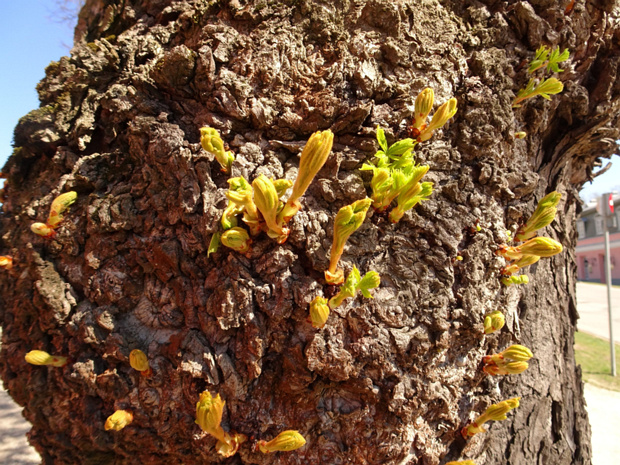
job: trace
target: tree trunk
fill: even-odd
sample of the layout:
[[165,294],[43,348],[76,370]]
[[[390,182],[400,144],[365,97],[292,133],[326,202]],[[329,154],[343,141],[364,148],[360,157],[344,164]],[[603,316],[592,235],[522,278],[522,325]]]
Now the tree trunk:
[[[72,56],[51,64],[38,88],[42,106],[22,119],[15,131],[15,152],[6,165],[1,252],[13,256],[14,268],[1,271],[2,379],[33,425],[29,438],[47,464],[434,464],[471,458],[477,465],[586,464],[591,460],[590,435],[579,368],[575,365],[573,348],[576,313],[575,219],[580,210],[578,192],[598,158],[612,155],[618,136],[620,33],[616,1],[387,0],[327,1],[88,0],[80,15]],[[459,112],[443,130],[415,148],[417,162],[431,165],[425,180],[434,181],[434,194],[395,225],[373,212],[349,241],[342,259],[345,269],[376,270],[383,278],[372,299],[349,299],[331,314],[324,329],[314,329],[307,320],[311,298],[335,291],[324,282],[337,209],[369,194],[368,179],[358,168],[376,153],[375,127],[381,125],[391,141],[405,137],[415,98],[425,86],[434,89],[438,104],[456,96]],[[227,176],[200,146],[200,126],[217,127],[236,156],[232,176],[296,178],[299,150],[313,131],[330,128],[335,134],[334,151],[302,200],[303,209],[292,219],[290,239],[281,246],[264,234],[256,237],[247,256],[222,247],[208,258],[207,248],[226,204]],[[542,234],[563,243],[564,252],[530,267],[528,285],[504,287],[498,278],[505,261],[495,254],[510,229],[524,222],[544,195],[556,189],[562,196],[557,218]],[[528,83],[528,63],[542,44],[570,49],[571,57],[558,77],[566,86],[560,95],[526,100],[521,108],[511,109],[514,94]],[[194,423],[196,401],[204,389],[225,399],[223,427],[250,438],[231,459],[217,455],[215,441]],[[492,378],[481,371],[482,356],[502,350],[514,342],[530,347],[535,356],[524,374]],[[32,222],[45,220],[53,197],[73,189],[79,196],[54,238],[44,239],[30,232]],[[464,441],[459,431],[491,404],[520,395],[522,404],[484,433]],[[255,450],[256,442],[292,428],[308,440],[301,450],[264,455]],[[27,365],[23,356],[34,348],[70,358],[63,368]],[[121,432],[103,430],[106,418],[119,408],[133,411],[134,421]],[[143,378],[128,363],[129,351],[138,348],[148,354],[154,374]],[[494,309],[506,313],[507,324],[499,334],[483,335],[483,316]],[[527,131],[526,139],[515,139],[516,131]]]

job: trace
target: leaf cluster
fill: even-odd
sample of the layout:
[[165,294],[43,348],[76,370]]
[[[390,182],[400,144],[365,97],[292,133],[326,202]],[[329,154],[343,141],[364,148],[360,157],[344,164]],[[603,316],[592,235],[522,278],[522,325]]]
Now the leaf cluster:
[[377,126],[377,139],[380,148],[376,153],[372,162],[363,164],[361,170],[373,171],[373,177],[370,184],[372,192],[373,207],[379,211],[383,211],[390,207],[392,202],[396,200],[398,214],[391,220],[396,223],[401,218],[405,211],[411,209],[419,202],[428,198],[432,192],[432,183],[419,183],[430,167],[426,165],[421,166],[416,164],[413,158],[413,150],[417,142],[409,138],[397,141],[389,146],[383,129]]

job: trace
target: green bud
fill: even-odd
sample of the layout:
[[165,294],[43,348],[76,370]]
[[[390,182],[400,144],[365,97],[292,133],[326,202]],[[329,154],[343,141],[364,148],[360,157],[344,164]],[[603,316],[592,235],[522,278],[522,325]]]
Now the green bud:
[[302,435],[297,431],[289,430],[281,433],[275,438],[268,442],[264,441],[265,440],[258,441],[259,450],[263,453],[269,453],[279,451],[292,451],[304,446],[306,441]]
[[214,155],[225,173],[230,173],[232,163],[234,160],[234,155],[229,151],[225,151],[224,143],[216,129],[209,127],[204,127],[200,129],[201,139],[201,144],[204,150]]
[[314,298],[310,305],[310,318],[313,328],[321,328],[325,325],[330,313],[330,309],[328,305],[328,300],[322,297],[318,296]]
[[536,237],[529,240],[523,244],[517,247],[520,256],[518,257],[520,258],[524,255],[535,255],[541,257],[549,257],[562,252],[563,248],[560,243],[550,238],[544,237]]
[[274,183],[264,175],[260,175],[251,183],[254,190],[254,201],[264,220],[268,228],[268,235],[273,238],[276,238],[278,243],[283,243],[288,238],[288,230],[283,228],[278,221],[278,213],[280,206],[279,196]]
[[60,195],[56,197],[52,203],[47,221],[47,226],[52,228],[56,228],[60,224],[64,218],[63,215],[70,206],[76,201],[77,197],[77,193],[75,191],[71,191]]
[[208,257],[213,253],[217,252],[221,243],[221,233],[219,232],[215,232],[212,236],[208,248],[208,253],[207,257]]
[[455,98],[451,98],[450,100],[441,105],[434,115],[430,123],[420,134],[418,138],[419,141],[425,141],[431,138],[433,134],[433,131],[442,127],[457,113],[457,101]]
[[342,271],[338,272],[337,268],[338,262],[343,252],[344,246],[351,234],[360,227],[372,202],[371,199],[366,198],[352,203],[352,204],[341,208],[335,217],[334,226],[334,235],[333,242],[330,254],[330,264],[329,268],[325,273],[326,281],[330,284],[340,284],[343,280]]
[[533,357],[532,352],[526,347],[518,344],[514,344],[500,353],[503,358],[510,361],[527,361]]
[[524,139],[527,135],[527,133],[522,131],[520,132],[516,132],[514,135],[515,138],[518,139]]
[[484,321],[484,334],[490,334],[501,329],[505,323],[505,318],[503,313],[499,311],[495,311],[485,316]]
[[527,275],[521,275],[517,276],[503,277],[501,280],[502,283],[507,286],[514,285],[518,285],[525,284],[529,283],[529,279]]
[[354,266],[352,270],[347,277],[345,282],[341,287],[338,294],[329,300],[329,308],[334,309],[341,305],[345,298],[355,297],[361,278],[359,270]]
[[556,207],[561,198],[561,194],[555,191],[542,198],[538,204],[537,208],[525,225],[519,229],[516,238],[519,241],[524,241],[534,236],[536,231],[550,224],[556,216],[557,211]]
[[297,177],[295,181],[291,195],[288,200],[281,213],[280,220],[285,223],[289,221],[297,212],[301,207],[299,201],[316,175],[324,165],[332,148],[334,135],[330,130],[316,132],[311,135],[303,150],[301,155],[299,168]]
[[224,232],[221,236],[221,243],[225,246],[234,250],[238,252],[243,253],[247,252],[251,243],[250,237],[245,229],[238,227],[234,227]]
[[223,442],[228,442],[226,434],[220,425],[222,418],[225,401],[222,400],[218,393],[214,398],[209,391],[205,391],[200,394],[199,400],[196,405],[196,423],[200,426],[202,430],[208,433]]
[[415,111],[414,118],[412,123],[412,127],[416,129],[420,129],[425,123],[429,114],[432,109],[434,101],[434,91],[430,88],[425,88],[417,97],[415,103]]
[[368,271],[360,281],[357,287],[357,289],[361,292],[364,297],[369,298],[373,298],[369,291],[371,289],[379,287],[380,283],[380,275],[375,271]]

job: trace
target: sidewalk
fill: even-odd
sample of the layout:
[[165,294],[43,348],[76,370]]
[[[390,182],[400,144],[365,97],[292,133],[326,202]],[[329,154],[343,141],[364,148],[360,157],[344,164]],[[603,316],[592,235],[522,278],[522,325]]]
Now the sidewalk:
[[26,438],[26,434],[30,429],[30,424],[21,415],[22,408],[16,404],[4,389],[0,381],[0,463],[7,465],[32,465],[41,463],[41,459],[37,452],[29,444]]

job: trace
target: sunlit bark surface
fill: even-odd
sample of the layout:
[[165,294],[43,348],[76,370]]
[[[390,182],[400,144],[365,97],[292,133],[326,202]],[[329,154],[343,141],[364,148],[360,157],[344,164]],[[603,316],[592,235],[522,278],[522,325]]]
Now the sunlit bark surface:
[[[450,460],[472,459],[479,465],[588,464],[592,453],[580,375],[572,355],[576,319],[575,219],[580,207],[577,193],[598,158],[611,155],[617,138],[619,31],[616,2],[428,0],[315,1],[88,0],[82,11],[71,56],[49,66],[38,88],[42,107],[21,119],[15,133],[16,150],[2,172],[7,178],[1,215],[1,253],[14,256],[14,268],[0,271],[1,373],[6,387],[33,426],[29,439],[48,464],[442,464]],[[350,299],[330,315],[326,327],[316,331],[308,321],[308,305],[314,296],[334,294],[322,277],[329,261],[334,216],[340,207],[369,195],[368,178],[358,168],[376,152],[375,127],[381,124],[391,141],[405,137],[416,95],[426,87],[434,88],[437,104],[457,97],[459,110],[451,122],[415,150],[418,162],[431,165],[425,180],[434,181],[434,194],[395,225],[373,212],[349,241],[341,262],[346,269],[378,270],[383,280],[371,299]],[[207,258],[207,248],[226,204],[227,177],[199,144],[199,127],[215,126],[236,155],[233,176],[296,178],[300,149],[313,131],[330,128],[336,134],[333,153],[302,200],[303,210],[292,219],[290,239],[282,246],[261,234],[245,256],[224,247]],[[498,279],[505,260],[494,254],[510,229],[525,221],[541,198],[555,189],[563,195],[557,219],[542,233],[563,243],[565,252],[528,268],[529,285],[504,287]],[[570,49],[571,57],[559,77],[566,89],[549,101],[537,97],[512,110],[514,95],[528,82],[527,65],[541,44]],[[215,440],[194,424],[197,396],[206,389],[226,400],[223,428],[249,436],[236,455],[226,460],[216,453]],[[481,371],[481,359],[514,343],[527,345],[535,354],[525,374],[491,378]],[[54,196],[73,189],[79,196],[53,239],[43,239],[30,232],[31,223],[45,220]],[[520,395],[521,407],[465,443],[459,430],[491,404]],[[298,430],[308,443],[297,451],[262,455],[254,445],[289,429]],[[27,365],[23,356],[33,348],[70,358],[63,368]],[[131,411],[135,420],[120,432],[104,431],[105,419],[119,408]],[[494,309],[504,311],[508,323],[499,334],[483,335],[483,316]],[[142,349],[150,359],[153,377],[143,377],[128,364],[131,349]],[[527,131],[526,139],[515,139],[516,131]]]

